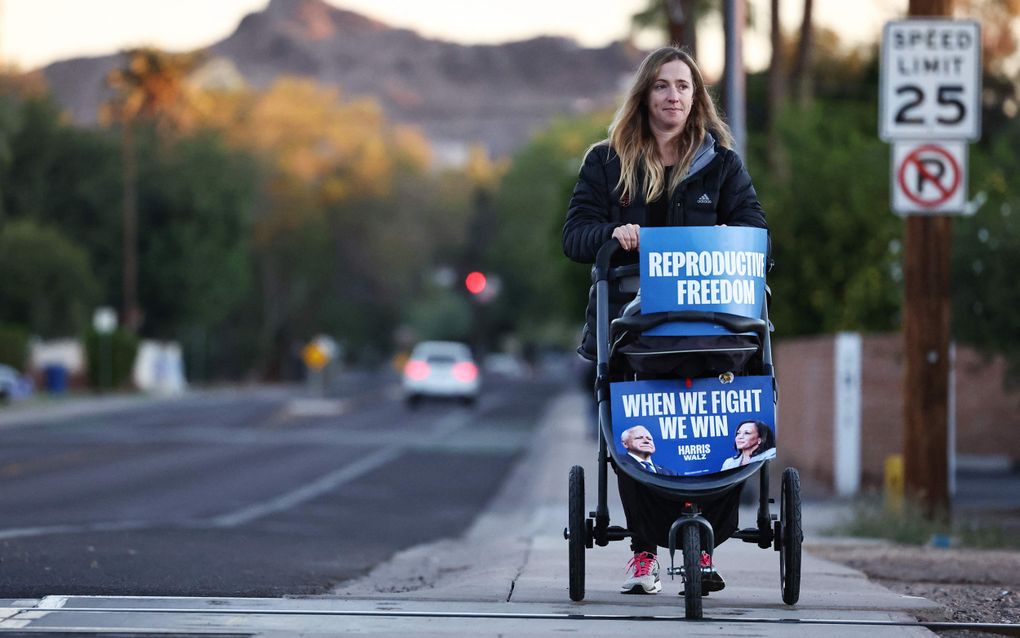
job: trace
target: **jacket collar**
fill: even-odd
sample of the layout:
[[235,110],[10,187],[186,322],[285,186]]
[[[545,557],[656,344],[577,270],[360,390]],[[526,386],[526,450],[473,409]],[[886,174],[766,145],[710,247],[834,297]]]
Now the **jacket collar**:
[[715,150],[715,138],[711,133],[706,131],[703,141],[696,154],[684,179],[685,180],[689,179],[708,166],[717,154]]

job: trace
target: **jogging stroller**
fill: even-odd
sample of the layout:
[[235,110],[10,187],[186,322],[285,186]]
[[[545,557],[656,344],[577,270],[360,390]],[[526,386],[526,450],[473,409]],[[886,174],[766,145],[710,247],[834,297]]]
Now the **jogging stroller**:
[[[739,232],[765,230],[710,227],[642,229],[640,264],[609,267],[620,246],[614,238],[600,248],[592,270],[595,290],[597,355],[595,391],[599,424],[597,504],[595,510],[585,513],[584,467],[575,464],[569,471],[568,524],[564,531],[569,553],[569,597],[575,602],[585,598],[585,550],[628,538],[630,531],[611,523],[607,503],[608,463],[659,494],[683,503],[682,514],[669,528],[669,575],[683,578],[686,618],[703,618],[701,551],[715,552],[713,526],[701,515],[699,502],[728,493],[757,473],[759,484],[756,526],[735,531],[733,537],[779,552],[782,601],[794,605],[799,597],[802,535],[799,473],[792,467],[782,472],[778,516],[770,513],[769,482],[770,459],[774,457],[776,387],[772,359],[764,269],[761,273],[760,315],[753,317],[711,310],[688,309],[657,311],[649,296],[651,251],[657,245],[690,245],[691,238],[733,237]],[[671,472],[659,473],[643,472],[638,465],[620,461],[627,452],[616,447],[619,435],[631,416],[658,419],[657,439],[679,444]],[[714,450],[710,443],[729,433],[729,417],[751,411],[752,406],[771,424],[772,449],[732,468],[717,464],[722,450]],[[641,293],[616,319],[609,321],[609,291]],[[681,297],[694,286],[666,276],[666,289]],[[686,445],[676,434],[703,433],[704,446]],[[722,284],[700,284],[697,293],[707,286],[709,302],[718,298]],[[722,261],[722,270],[740,270],[740,263]],[[682,549],[682,567],[673,564],[676,548]],[[748,396],[757,399],[756,407],[743,401]],[[687,251],[687,263],[700,254]],[[666,274],[678,271],[674,262]]]

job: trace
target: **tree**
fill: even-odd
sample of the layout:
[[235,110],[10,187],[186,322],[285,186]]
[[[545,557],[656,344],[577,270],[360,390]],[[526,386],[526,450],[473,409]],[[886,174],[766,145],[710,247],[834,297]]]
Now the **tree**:
[[298,78],[282,78],[265,91],[218,96],[221,104],[215,122],[232,144],[258,155],[265,171],[254,205],[252,244],[257,266],[266,365],[273,375],[284,374],[292,344],[324,331],[376,351],[388,347],[390,337],[403,312],[401,307],[415,292],[438,243],[448,234],[446,227],[462,223],[460,211],[441,208],[436,201],[438,187],[426,172],[431,156],[423,136],[409,128],[390,125],[378,104],[370,99],[344,100],[341,91]]
[[204,326],[211,328],[222,326],[253,288],[250,241],[251,215],[259,172],[253,158],[243,152],[229,148],[219,135],[208,131],[186,136],[164,145],[162,152],[154,152],[155,140],[149,135],[137,139],[145,159],[139,163],[140,199],[147,213],[140,221],[139,262],[140,300],[147,311],[145,331],[148,336],[173,339],[187,326]]
[[1015,28],[1016,20],[1020,14],[1020,0],[956,0],[956,17],[975,19],[981,23],[982,37],[982,59],[986,70],[994,75],[1003,76],[1009,75],[1009,60],[1017,51],[1020,46],[1020,37]]
[[799,105],[803,107],[808,105],[811,101],[813,96],[812,67],[814,50],[813,43],[813,0],[803,0],[803,12],[796,52],[793,62],[791,77],[791,83],[795,88]]
[[[16,127],[16,111],[17,105],[14,100],[0,98],[0,171],[7,172],[11,165],[12,156],[10,136]],[[0,223],[5,219],[4,197],[6,190],[4,182],[0,182]]]
[[897,326],[899,305],[898,254],[901,237],[900,221],[888,211],[888,149],[874,134],[875,101],[818,100],[812,107],[785,111],[779,119],[779,136],[785,148],[797,150],[789,154],[790,172],[797,178],[788,183],[760,163],[768,138],[758,133],[752,136],[750,169],[770,226],[776,267],[768,277],[775,301],[770,314],[780,336],[826,333],[841,330],[889,330]]
[[0,323],[20,325],[43,337],[63,337],[79,334],[87,325],[98,296],[98,284],[92,275],[86,251],[55,229],[42,227],[30,221],[17,221],[6,225],[0,232],[0,270],[4,275],[0,280]]
[[655,28],[662,31],[667,43],[686,48],[696,59],[697,49],[697,20],[709,11],[715,9],[715,4],[709,0],[647,0],[646,7],[632,17],[632,25],[637,29]]
[[[216,344],[225,369],[234,374],[253,347],[237,336],[248,335],[261,318],[257,313],[243,312],[251,297],[250,221],[259,170],[250,154],[227,146],[219,135],[209,131],[165,135],[158,141],[155,127],[140,126],[135,141],[141,151],[137,168],[143,179],[138,191],[148,213],[141,221],[139,251],[141,299],[151,311],[145,329],[146,335],[173,338],[194,333],[213,334],[230,324],[229,336]],[[0,139],[6,139],[11,161],[0,165],[0,182],[8,186],[0,195],[8,220],[30,221],[40,227],[57,228],[84,250],[103,294],[94,301],[117,306],[121,289],[121,216],[118,210],[122,179],[117,137],[106,129],[77,129],[63,122],[59,111],[48,97],[32,97],[24,99],[0,98],[0,109],[14,113],[8,125],[0,123]]]
[[104,105],[102,115],[106,120],[121,123],[140,119],[153,124],[166,133],[192,130],[197,124],[197,110],[192,104],[192,92],[187,80],[190,73],[197,69],[205,56],[200,53],[172,53],[149,47],[129,49],[123,52],[124,65],[112,70],[107,77],[107,83],[115,93],[114,99]]
[[1020,344],[1015,336],[1020,330],[1020,314],[1016,310],[1020,301],[1020,289],[1015,285],[1016,273],[1020,268],[1020,198],[1012,184],[1012,176],[1020,172],[1020,159],[1012,142],[1020,133],[1020,120],[1013,118],[1009,127],[995,135],[986,149],[983,145],[972,147],[969,165],[973,192],[982,194],[988,199],[973,217],[960,217],[954,227],[952,266],[953,296],[952,316],[954,338],[972,345],[989,355],[1001,354],[1006,356],[1010,369],[1010,381],[1015,384],[1020,378]]
[[67,237],[71,237],[88,253],[89,261],[101,288],[113,297],[107,302],[116,301],[119,289],[120,217],[117,213],[120,188],[120,171],[116,139],[103,130],[73,128],[63,121],[59,109],[48,96],[8,97],[0,97],[0,112],[9,112],[10,118],[0,124],[0,139],[4,140],[9,161],[0,163],[0,202],[6,223],[18,220],[31,221],[39,226],[59,229]]
[[789,179],[788,159],[778,133],[778,123],[781,112],[785,109],[787,88],[783,37],[780,18],[780,0],[771,0],[770,17],[770,31],[771,51],[770,64],[768,70],[768,138],[767,153],[769,169],[774,173],[780,183],[787,183]]
[[605,127],[612,115],[606,112],[596,112],[582,117],[558,120],[515,155],[496,195],[495,205],[501,220],[486,267],[502,277],[503,290],[491,314],[504,318],[494,329],[505,331],[516,330],[521,338],[532,344],[573,346],[584,319],[584,312],[590,280],[589,267],[571,262],[564,256],[561,242],[562,228],[571,194],[585,153],[590,145],[605,136]]
[[136,121],[142,119],[157,124],[162,130],[178,128],[187,121],[183,100],[186,74],[196,67],[199,58],[198,54],[172,54],[151,48],[128,49],[125,53],[125,66],[112,70],[108,77],[108,84],[116,93],[115,98],[104,107],[104,118],[120,123],[122,134],[123,189],[123,300],[122,322],[130,330],[138,330],[143,319],[138,303],[138,280],[137,227],[138,223],[137,164],[134,138]]

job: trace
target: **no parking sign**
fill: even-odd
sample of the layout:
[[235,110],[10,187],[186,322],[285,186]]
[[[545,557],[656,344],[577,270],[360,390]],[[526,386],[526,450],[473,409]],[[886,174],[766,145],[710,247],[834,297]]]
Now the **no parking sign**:
[[963,212],[966,208],[967,145],[965,140],[931,142],[925,141],[896,141],[892,148],[892,165],[891,186],[893,210],[899,214]]

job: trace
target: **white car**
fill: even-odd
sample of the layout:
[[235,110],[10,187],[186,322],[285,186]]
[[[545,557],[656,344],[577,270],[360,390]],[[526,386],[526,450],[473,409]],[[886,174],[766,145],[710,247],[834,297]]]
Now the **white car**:
[[424,341],[415,346],[404,368],[403,379],[404,396],[409,406],[414,407],[424,398],[448,398],[459,399],[468,404],[472,404],[476,401],[480,387],[480,377],[478,368],[467,345],[462,343],[449,341]]

